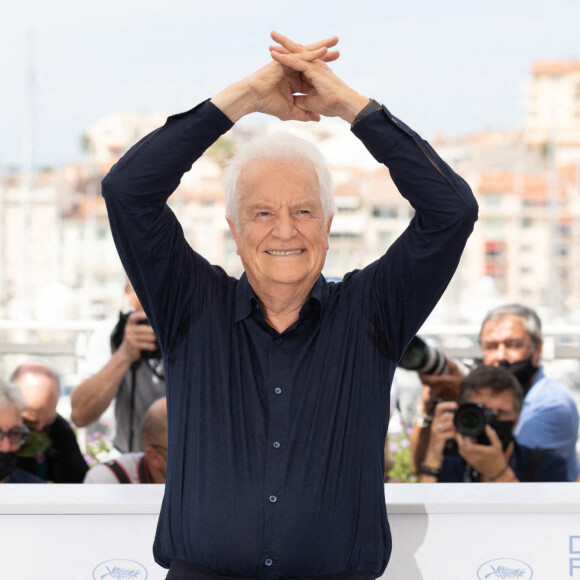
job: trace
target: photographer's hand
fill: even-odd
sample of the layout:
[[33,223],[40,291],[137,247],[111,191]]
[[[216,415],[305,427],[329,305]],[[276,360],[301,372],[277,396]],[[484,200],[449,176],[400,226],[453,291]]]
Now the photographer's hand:
[[151,351],[155,351],[158,347],[157,341],[153,329],[147,322],[147,317],[143,311],[136,311],[129,315],[124,331],[123,339],[118,349],[127,359],[131,364],[140,359],[142,350]]
[[94,422],[104,413],[117,394],[123,379],[133,363],[140,359],[142,350],[156,351],[157,345],[154,332],[149,324],[141,323],[148,319],[143,311],[135,311],[128,318],[121,344],[101,370],[80,382],[73,390],[71,394],[71,418],[75,425],[82,427]]
[[463,376],[456,363],[449,359],[446,359],[450,373],[441,375],[430,375],[420,374],[419,377],[423,384],[431,389],[431,398],[436,399],[438,398],[447,401],[458,401],[460,386]]
[[508,447],[504,453],[501,441],[495,430],[488,425],[485,425],[485,432],[490,441],[490,445],[482,445],[477,443],[473,438],[467,437],[457,434],[457,440],[459,453],[472,468],[479,472],[482,482],[514,482],[519,481],[513,471],[509,466],[509,461],[513,452],[513,441]]
[[457,408],[457,403],[453,401],[446,401],[438,404],[435,408],[433,421],[430,428],[430,433],[429,442],[422,467],[427,469],[419,472],[419,483],[429,483],[437,480],[436,475],[430,475],[424,471],[431,471],[435,474],[439,471],[443,463],[445,445],[448,440],[455,438],[456,432],[453,422],[454,412]]

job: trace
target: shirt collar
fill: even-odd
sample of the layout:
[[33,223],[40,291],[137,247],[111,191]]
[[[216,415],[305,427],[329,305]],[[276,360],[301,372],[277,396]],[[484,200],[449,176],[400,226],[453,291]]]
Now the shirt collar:
[[[249,283],[245,271],[238,281],[236,286],[235,299],[234,322],[237,323],[249,316],[253,309],[261,309],[259,301]],[[314,312],[319,318],[324,302],[324,298],[328,293],[328,284],[322,274],[318,278],[310,293],[309,298],[303,306],[300,313],[301,317],[306,315],[310,312]]]

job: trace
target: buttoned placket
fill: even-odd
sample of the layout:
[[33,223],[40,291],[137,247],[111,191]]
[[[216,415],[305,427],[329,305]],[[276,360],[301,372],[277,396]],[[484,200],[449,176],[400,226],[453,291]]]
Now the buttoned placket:
[[277,335],[272,337],[270,345],[267,382],[268,388],[268,424],[265,475],[264,480],[265,525],[264,536],[263,559],[264,565],[273,571],[277,563],[276,556],[279,547],[278,540],[278,532],[280,528],[280,511],[284,509],[284,494],[283,485],[288,457],[286,451],[285,445],[287,438],[290,407],[290,392],[292,386],[288,384],[289,366],[291,357],[288,343],[290,339],[285,335]]

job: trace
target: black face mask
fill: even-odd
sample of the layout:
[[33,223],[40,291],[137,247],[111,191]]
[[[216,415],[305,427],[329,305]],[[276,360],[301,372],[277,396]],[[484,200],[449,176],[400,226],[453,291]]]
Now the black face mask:
[[10,476],[16,466],[18,457],[17,451],[12,452],[0,452],[0,482]]
[[530,358],[512,363],[506,361],[502,361],[498,364],[511,372],[516,378],[526,393],[529,388],[531,379],[538,370],[538,367],[531,362],[531,356]]
[[496,432],[502,444],[503,451],[505,451],[509,445],[514,439],[512,433],[514,425],[514,421],[493,421],[490,425]]

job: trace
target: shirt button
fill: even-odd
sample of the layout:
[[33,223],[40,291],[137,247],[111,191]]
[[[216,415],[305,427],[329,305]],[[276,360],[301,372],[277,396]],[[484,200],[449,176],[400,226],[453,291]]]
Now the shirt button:
[[278,387],[276,387],[275,389],[274,387],[274,392],[276,395],[280,395],[282,393],[282,389]]
[[275,503],[277,501],[277,497],[273,495],[272,494],[269,498],[269,500],[271,503]]
[[282,344],[284,341],[284,339],[280,337],[278,337],[275,339],[275,343],[278,345]]
[[273,562],[270,558],[266,559],[264,563],[265,563],[266,566],[272,566]]
[[280,448],[280,443],[277,441],[276,440],[273,444],[273,447],[276,449]]

